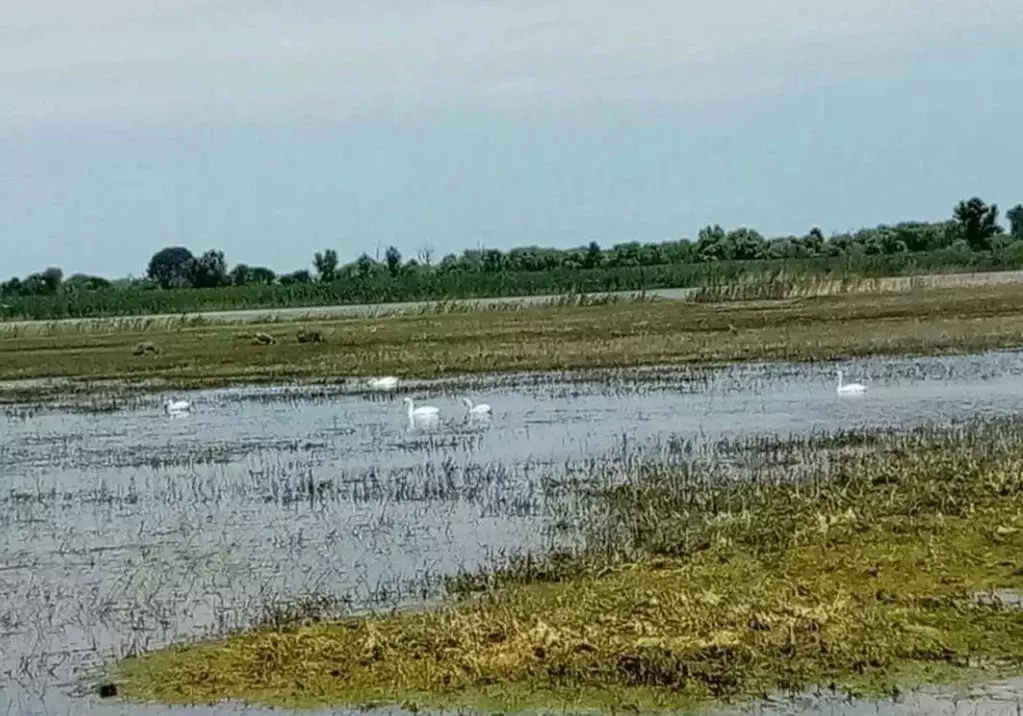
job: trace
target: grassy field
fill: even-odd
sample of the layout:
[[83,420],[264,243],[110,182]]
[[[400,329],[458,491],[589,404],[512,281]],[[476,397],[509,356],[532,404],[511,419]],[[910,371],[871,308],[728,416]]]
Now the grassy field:
[[557,294],[356,304],[352,303],[332,303],[287,307],[217,310],[136,315],[19,320],[0,320],[0,336],[78,331],[91,332],[118,327],[129,328],[143,326],[190,324],[194,325],[267,323],[300,320],[331,320],[431,313],[488,310],[513,310],[526,307],[546,307],[627,300],[638,295],[656,299],[713,302],[813,297],[857,293],[902,292],[927,288],[964,288],[1023,283],[1023,270],[962,273],[931,273],[871,278],[837,278],[833,276],[805,276],[780,273],[767,279],[759,275],[745,275],[731,281],[710,283],[688,288],[656,288],[639,291],[592,292],[575,291]]
[[139,286],[86,290],[65,287],[51,295],[4,295],[0,301],[0,320],[86,318],[261,309],[287,309],[373,302],[405,302],[533,296],[579,292],[587,293],[719,286],[739,282],[769,282],[779,279],[804,280],[855,280],[971,272],[976,274],[1021,269],[1023,254],[1018,241],[992,251],[976,252],[954,246],[933,251],[778,259],[705,261],[634,266],[607,266],[588,268],[563,266],[534,271],[440,271],[422,268],[393,275],[383,272],[349,275],[330,283],[315,282],[284,285],[249,285],[161,290]]
[[[242,382],[337,381],[349,377],[385,374],[426,378],[486,372],[614,368],[675,362],[704,363],[766,359],[823,360],[874,354],[917,354],[975,351],[1023,344],[1023,291],[1011,285],[872,294],[860,293],[773,300],[712,302],[709,297],[694,302],[634,300],[526,308],[506,307],[480,311],[430,311],[415,315],[239,326],[205,324],[200,320],[159,321],[138,318],[114,328],[76,324],[60,331],[45,323],[4,335],[0,342],[0,380],[17,382],[56,377],[70,380],[50,388],[32,383],[8,384],[3,399],[43,398],[77,391],[115,391],[115,381],[136,383],[129,390],[223,386]],[[299,342],[299,333],[324,339]]]
[[453,705],[512,711],[530,707],[601,706],[624,710],[685,707],[818,688],[887,695],[920,683],[992,678],[1023,669],[1023,610],[1010,604],[1023,585],[1023,424],[988,423],[907,433],[857,433],[795,441],[734,443],[732,455],[753,466],[740,481],[720,463],[697,469],[681,451],[634,466],[625,477],[587,485],[578,520],[585,538],[579,551],[511,560],[495,568],[450,578],[448,604],[421,612],[320,619],[312,611],[222,638],[155,652],[121,662],[116,675],[126,696],[175,703],[205,703],[228,699],[285,706],[391,703]]

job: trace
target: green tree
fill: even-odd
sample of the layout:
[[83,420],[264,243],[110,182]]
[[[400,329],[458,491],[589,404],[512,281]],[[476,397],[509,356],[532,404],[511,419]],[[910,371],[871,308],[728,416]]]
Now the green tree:
[[419,263],[427,267],[431,267],[433,258],[435,253],[433,246],[426,242],[418,251],[417,255]]
[[322,252],[318,252],[314,255],[313,264],[319,281],[323,283],[330,283],[337,279],[339,263],[337,252],[332,249],[327,249]]
[[974,197],[958,203],[954,210],[954,217],[960,237],[966,241],[970,248],[976,251],[990,250],[992,238],[1004,232],[997,221],[998,215],[997,205],[993,204],[989,206],[978,197]]
[[49,267],[41,273],[41,277],[46,289],[47,295],[52,295],[58,292],[62,285],[63,281],[63,271],[57,267]]
[[401,269],[402,256],[399,250],[393,246],[388,246],[385,252],[385,260],[388,272],[392,277],[396,277],[400,273]]
[[259,266],[251,268],[249,278],[249,283],[256,284],[269,285],[273,285],[277,278],[275,272],[268,268]]
[[1018,204],[1006,212],[1006,217],[1010,223],[1010,234],[1014,240],[1023,240],[1023,204]]
[[246,285],[252,281],[252,269],[245,264],[239,263],[231,271],[228,278],[230,284],[236,286],[241,286]]
[[730,258],[741,260],[754,260],[766,258],[768,248],[767,243],[763,236],[754,230],[746,228],[738,228],[726,234],[725,242],[729,245]]
[[21,279],[15,276],[0,285],[0,296],[18,296],[23,294],[23,288]]
[[732,247],[727,240],[726,231],[719,225],[707,226],[700,230],[696,247],[696,252],[703,261],[718,261],[731,259]]
[[189,262],[188,271],[192,286],[198,288],[213,288],[225,285],[229,282],[226,260],[223,251],[212,249],[207,251],[200,257]]
[[481,270],[488,273],[497,273],[503,270],[505,265],[505,256],[500,250],[494,249],[486,249],[481,256]]
[[304,269],[302,269],[290,273],[281,275],[279,278],[279,283],[284,286],[298,284],[307,284],[312,282],[312,277],[309,271]]
[[67,278],[64,283],[65,287],[77,290],[83,290],[87,291],[108,288],[112,285],[110,281],[101,277],[78,273]]
[[147,268],[146,274],[149,279],[156,282],[160,287],[165,289],[182,287],[190,285],[190,267],[195,258],[193,254],[189,249],[179,246],[163,248],[152,256]]
[[824,251],[825,239],[820,228],[815,226],[811,228],[808,234],[804,237],[799,242],[805,250],[808,255],[818,255]]
[[42,296],[55,295],[60,289],[62,285],[63,273],[61,269],[54,267],[50,267],[42,272],[32,274],[28,276],[21,282],[20,291],[22,295],[33,295]]
[[356,274],[361,278],[367,278],[374,270],[378,265],[376,261],[364,252],[356,261],[354,265]]

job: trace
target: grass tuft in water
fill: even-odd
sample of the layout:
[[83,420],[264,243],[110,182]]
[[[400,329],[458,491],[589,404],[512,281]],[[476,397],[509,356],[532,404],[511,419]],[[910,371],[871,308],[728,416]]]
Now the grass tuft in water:
[[484,573],[450,579],[451,601],[440,609],[326,621],[283,619],[222,639],[175,647],[129,659],[119,664],[119,677],[129,697],[176,703],[200,703],[230,699],[284,706],[390,703],[479,707],[506,710],[534,707],[678,708],[825,687],[860,693],[892,693],[907,685],[989,677],[1023,669],[1023,610],[1001,602],[994,589],[1023,589],[1023,425],[988,424],[947,430],[794,444],[788,451],[813,468],[808,479],[737,479],[682,464],[641,464],[617,485],[604,485],[587,502],[586,546],[580,553],[518,558]]

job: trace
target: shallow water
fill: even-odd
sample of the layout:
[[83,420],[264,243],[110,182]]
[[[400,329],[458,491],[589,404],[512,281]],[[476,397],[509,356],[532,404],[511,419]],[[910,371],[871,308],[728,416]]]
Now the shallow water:
[[[546,545],[555,485],[567,474],[628,450],[659,449],[669,437],[707,446],[722,437],[762,434],[791,435],[867,426],[895,426],[1018,413],[1023,386],[1023,356],[1012,352],[976,356],[895,360],[871,359],[843,364],[847,379],[869,384],[866,396],[837,397],[833,365],[762,364],[727,369],[707,375],[641,369],[609,376],[519,376],[473,381],[471,397],[494,406],[492,419],[465,422],[457,396],[444,384],[422,384],[411,394],[442,409],[438,425],[409,426],[399,396],[296,389],[224,390],[190,394],[196,411],[180,419],[161,412],[162,396],[145,396],[122,410],[95,412],[14,407],[0,417],[0,713],[196,714],[235,713],[239,708],[187,709],[130,706],[74,696],[83,672],[110,657],[248,623],[268,601],[311,593],[348,594],[355,607],[418,601],[428,595],[431,577],[481,563],[497,551]],[[839,713],[917,713],[897,705],[869,702],[846,705],[824,700],[809,710]],[[979,699],[980,713],[995,713],[1010,700]],[[927,712],[963,713],[942,700]]]

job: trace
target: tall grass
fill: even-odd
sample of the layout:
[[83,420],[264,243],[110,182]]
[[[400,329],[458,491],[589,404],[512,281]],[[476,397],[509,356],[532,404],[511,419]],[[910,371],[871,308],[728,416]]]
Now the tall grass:
[[575,293],[600,293],[709,286],[746,281],[769,283],[781,277],[827,277],[830,281],[942,272],[1018,269],[1023,267],[1023,253],[1010,248],[998,252],[980,253],[951,249],[926,253],[847,257],[822,257],[794,260],[733,261],[651,266],[584,269],[558,269],[544,272],[486,273],[409,271],[394,277],[355,277],[328,284],[255,285],[209,289],[162,290],[141,288],[68,291],[51,296],[4,297],[0,319],[49,319],[185,313],[207,311],[295,308],[328,305],[432,301]]

